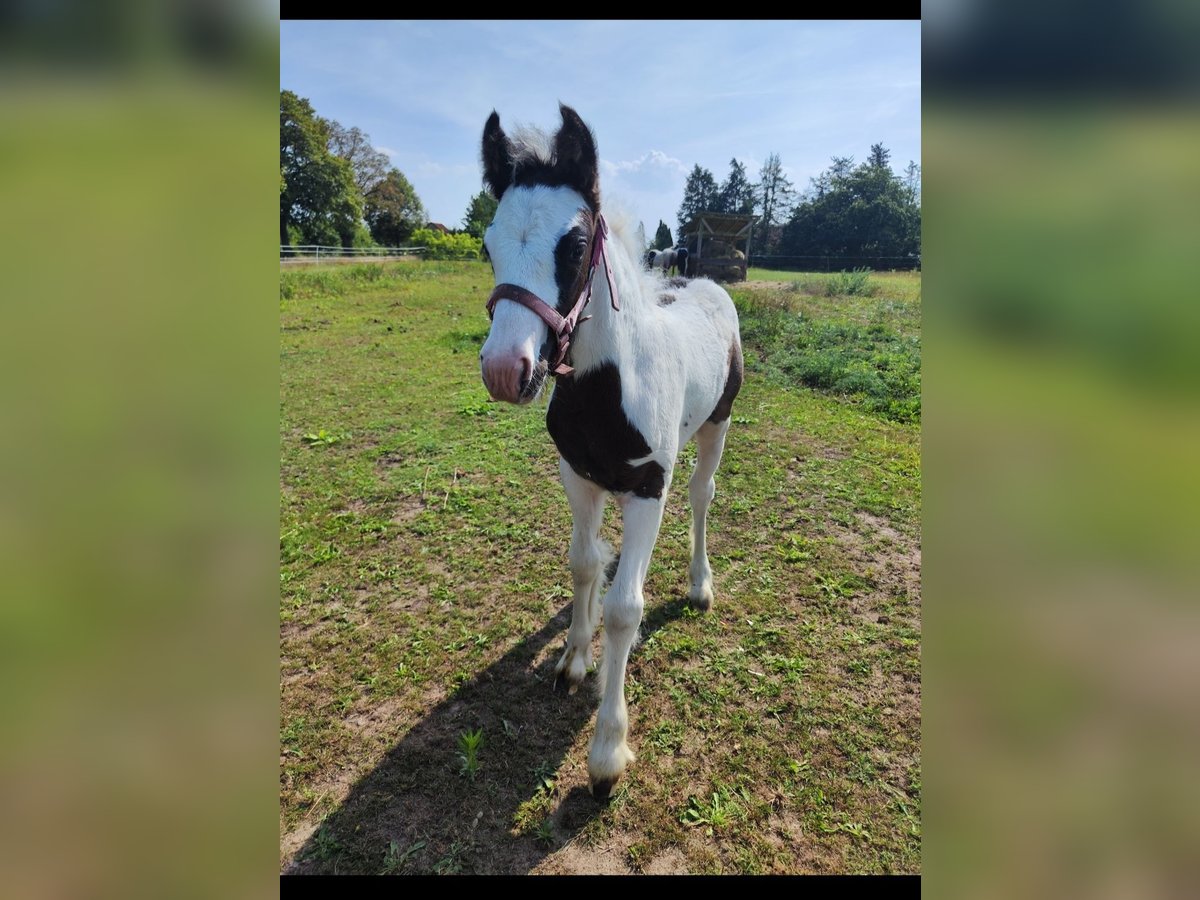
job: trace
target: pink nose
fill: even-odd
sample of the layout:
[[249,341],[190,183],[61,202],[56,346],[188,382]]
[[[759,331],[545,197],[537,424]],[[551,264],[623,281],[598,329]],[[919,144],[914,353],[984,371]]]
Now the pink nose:
[[533,369],[533,361],[531,357],[520,355],[500,355],[500,356],[481,358],[481,370],[484,383],[493,399],[517,404],[521,393],[529,382]]

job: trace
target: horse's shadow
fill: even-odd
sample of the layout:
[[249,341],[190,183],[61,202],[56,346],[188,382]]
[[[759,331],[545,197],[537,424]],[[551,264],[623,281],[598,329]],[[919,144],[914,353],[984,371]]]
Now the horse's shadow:
[[[355,783],[343,803],[327,817],[284,868],[284,874],[454,873],[525,874],[575,835],[604,808],[588,792],[585,773],[579,785],[556,784],[555,774],[593,716],[598,703],[590,675],[588,684],[573,695],[553,688],[556,653],[542,653],[550,642],[565,632],[571,612],[568,603],[541,629],[525,639],[435,707],[400,739],[375,768]],[[679,598],[648,607],[642,626],[643,639],[682,615],[688,604]],[[464,774],[458,736],[482,727],[485,742],[478,755],[479,768],[474,780]]]

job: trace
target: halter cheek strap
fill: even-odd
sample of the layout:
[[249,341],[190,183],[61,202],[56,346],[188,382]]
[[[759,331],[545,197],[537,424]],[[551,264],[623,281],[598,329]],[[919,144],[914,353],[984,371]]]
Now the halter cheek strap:
[[606,251],[606,242],[608,227],[602,215],[595,216],[589,268],[583,289],[569,313],[564,317],[553,307],[531,292],[517,285],[505,283],[496,286],[485,305],[490,319],[493,315],[495,306],[501,300],[510,300],[525,306],[541,318],[549,327],[557,340],[557,348],[549,366],[551,373],[557,376],[573,374],[574,369],[565,363],[569,349],[571,337],[577,326],[591,317],[579,318],[591,298],[594,278],[598,265],[603,264],[613,310],[620,310],[618,297]]

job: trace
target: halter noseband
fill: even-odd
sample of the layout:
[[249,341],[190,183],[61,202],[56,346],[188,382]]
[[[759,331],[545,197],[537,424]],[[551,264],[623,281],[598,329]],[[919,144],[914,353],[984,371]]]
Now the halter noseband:
[[525,306],[541,318],[549,327],[557,339],[557,349],[553,358],[549,362],[549,370],[556,376],[573,374],[574,369],[565,363],[572,335],[577,326],[591,317],[578,318],[591,299],[593,280],[598,264],[602,262],[610,294],[612,309],[620,310],[618,297],[605,247],[605,239],[608,233],[608,226],[601,214],[595,215],[589,270],[583,290],[567,316],[560,315],[556,309],[531,292],[517,285],[505,283],[496,286],[486,304],[488,315],[492,318],[495,306],[501,300],[510,300]]

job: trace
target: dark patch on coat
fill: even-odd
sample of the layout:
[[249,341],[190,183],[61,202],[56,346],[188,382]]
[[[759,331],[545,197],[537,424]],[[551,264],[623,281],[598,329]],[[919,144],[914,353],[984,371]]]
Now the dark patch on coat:
[[[588,270],[588,254],[591,244],[593,227],[591,223],[584,226],[575,226],[559,239],[554,251],[556,284],[559,289],[555,308],[562,316],[568,314],[584,289]],[[557,349],[557,337],[547,328],[547,337],[539,352],[541,360],[548,361]],[[568,364],[571,355],[568,350]]]
[[688,283],[688,279],[683,277],[674,276],[667,279],[666,282],[667,286],[674,288],[681,288],[686,287]]
[[662,466],[652,461],[635,466],[629,465],[629,460],[649,456],[650,448],[642,434],[630,423],[621,405],[621,379],[617,365],[606,363],[583,374],[559,378],[547,412],[547,428],[561,455],[578,475],[613,493],[630,492],[641,498],[661,498],[666,475]]
[[604,577],[606,584],[611,584],[614,578],[620,562],[620,552],[618,552],[605,568]]
[[557,309],[560,314],[565,316],[571,309],[585,288],[585,282],[588,272],[587,266],[592,237],[592,224],[573,227],[558,240],[554,252],[556,284],[558,288]]
[[708,422],[719,423],[729,418],[731,413],[732,403],[739,392],[743,382],[743,359],[739,341],[735,341],[730,350],[728,374],[724,389],[712,413],[708,418]]
[[676,296],[671,293],[662,293],[658,295],[657,302],[659,306],[668,306],[675,302]]
[[687,275],[688,250],[685,248],[677,248],[676,265],[680,274],[683,275]]

